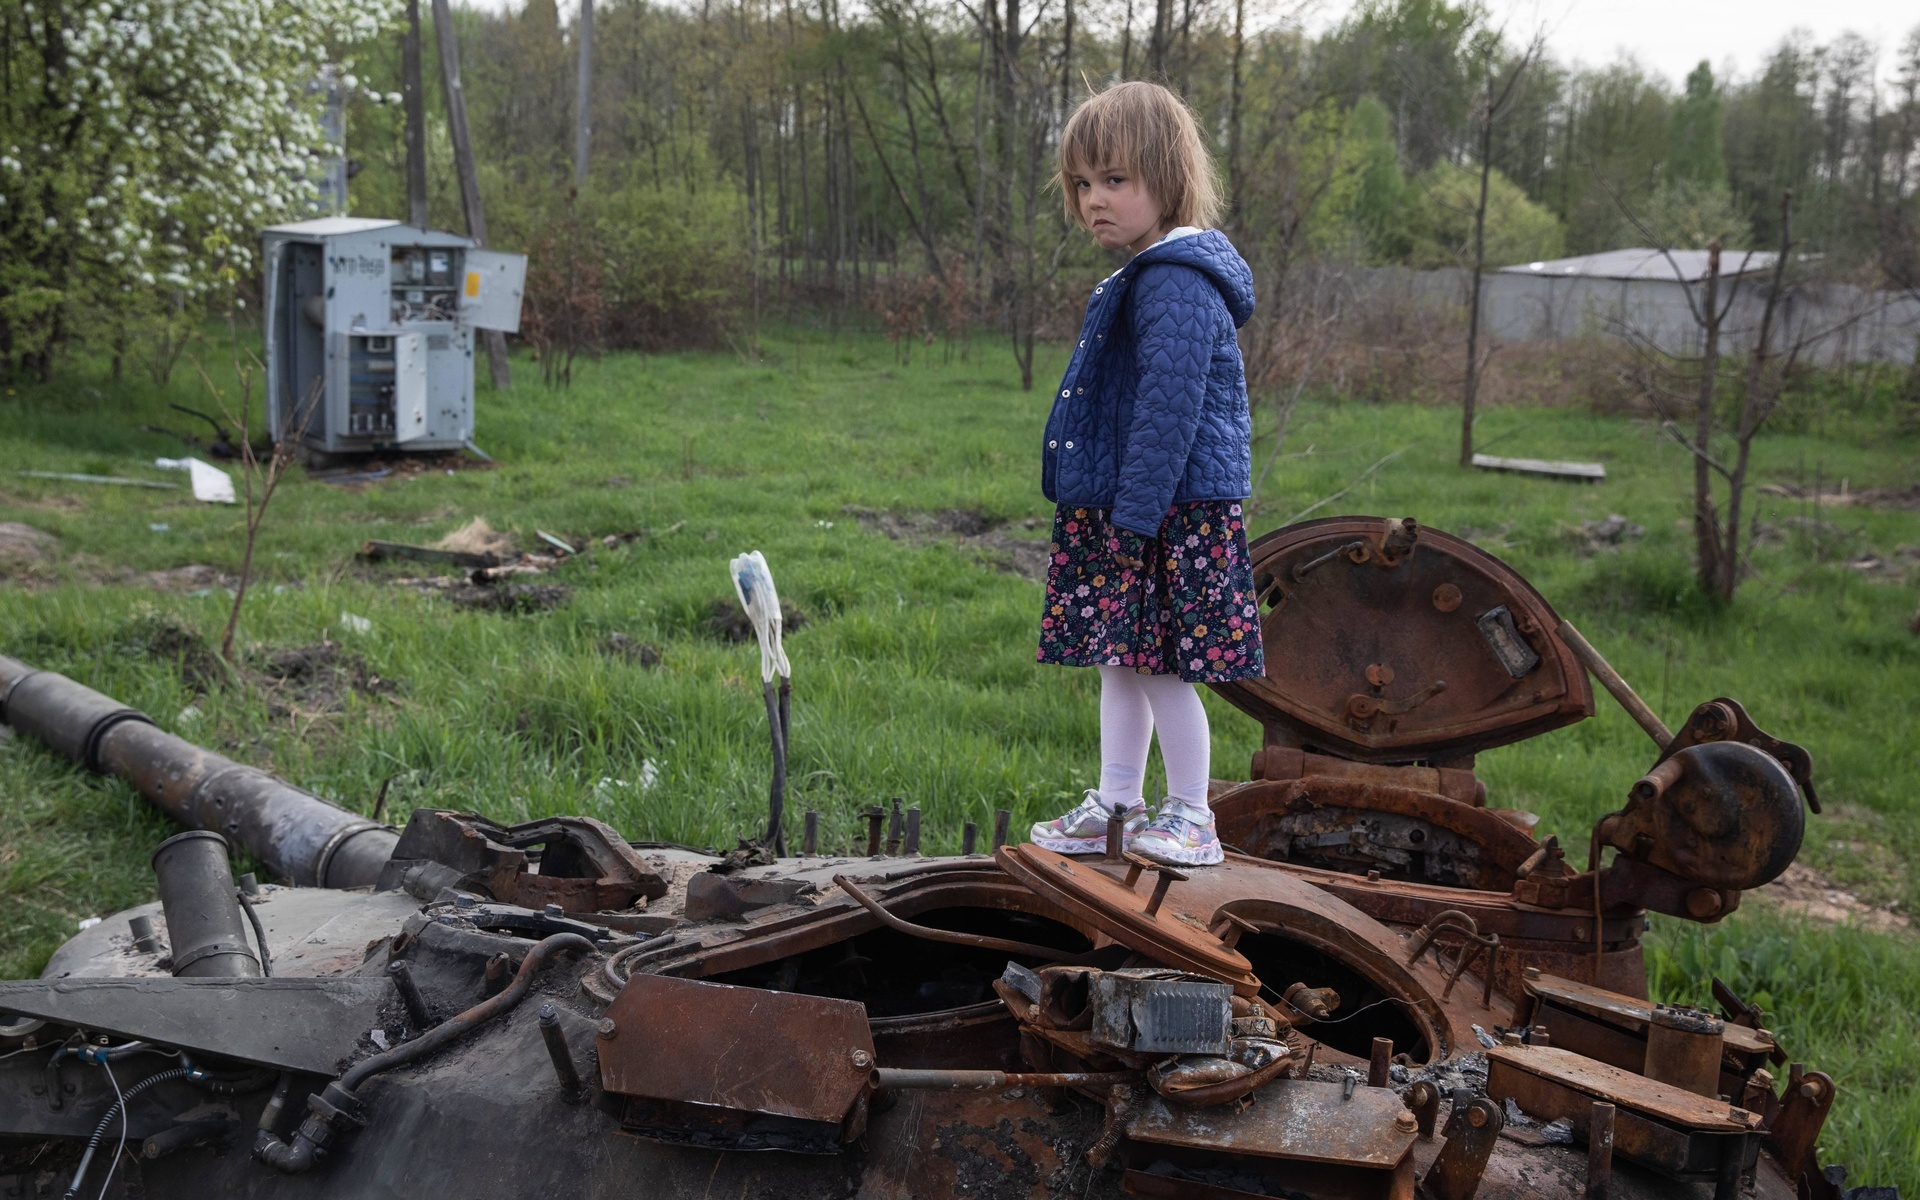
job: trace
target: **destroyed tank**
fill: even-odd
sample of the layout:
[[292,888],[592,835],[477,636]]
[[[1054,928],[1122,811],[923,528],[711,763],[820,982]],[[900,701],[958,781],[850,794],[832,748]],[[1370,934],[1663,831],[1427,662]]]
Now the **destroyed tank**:
[[[1670,732],[1531,586],[1490,554],[1409,520],[1346,516],[1284,528],[1253,544],[1269,675],[1219,689],[1265,730],[1247,781],[1214,784],[1226,863],[1182,871],[1123,855],[1070,859],[994,835],[958,856],[919,855],[918,810],[870,810],[862,854],[822,854],[815,813],[791,856],[770,836],[727,854],[628,838],[587,816],[502,825],[476,814],[420,809],[397,831],[163,732],[142,714],[60,675],[0,656],[0,719],[89,770],[119,775],[188,829],[154,851],[158,901],[108,917],[58,949],[39,979],[0,983],[0,1195],[221,1199],[397,1196],[1108,1197],[1514,1200],[1567,1196],[1839,1199],[1845,1172],[1815,1160],[1835,1084],[1791,1059],[1753,1008],[1715,981],[1717,1013],[1649,1002],[1639,940],[1648,912],[1712,923],[1794,859],[1815,796],[1807,752],[1761,732],[1734,699],[1711,699]],[[1592,715],[1591,673],[1632,712],[1654,741],[1649,770],[1592,833],[1584,870],[1475,778],[1474,755]],[[232,877],[231,848],[248,851],[274,882]]]

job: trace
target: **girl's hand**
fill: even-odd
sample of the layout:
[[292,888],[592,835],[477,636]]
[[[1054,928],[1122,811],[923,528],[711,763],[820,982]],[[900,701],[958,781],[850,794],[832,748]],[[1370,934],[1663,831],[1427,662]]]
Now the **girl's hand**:
[[1144,560],[1147,544],[1151,540],[1130,530],[1118,529],[1109,541],[1108,550],[1114,561],[1123,568],[1137,571],[1144,569]]

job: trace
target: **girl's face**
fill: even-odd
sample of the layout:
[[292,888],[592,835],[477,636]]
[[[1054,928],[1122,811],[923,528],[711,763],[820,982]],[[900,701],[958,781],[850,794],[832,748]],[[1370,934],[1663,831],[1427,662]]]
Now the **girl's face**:
[[1072,185],[1076,190],[1080,214],[1101,246],[1110,250],[1124,246],[1135,254],[1151,245],[1167,232],[1159,202],[1150,195],[1134,173],[1123,167],[1108,165],[1094,169],[1083,165],[1071,174]]

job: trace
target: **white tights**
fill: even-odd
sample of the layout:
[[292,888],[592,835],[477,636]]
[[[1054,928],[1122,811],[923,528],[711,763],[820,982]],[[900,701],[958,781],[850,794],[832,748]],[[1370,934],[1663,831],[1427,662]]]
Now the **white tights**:
[[1150,742],[1157,726],[1167,777],[1167,797],[1180,799],[1191,809],[1206,811],[1210,765],[1210,732],[1206,713],[1195,686],[1174,675],[1145,675],[1129,667],[1101,665],[1101,741],[1102,763],[1099,792],[1106,802],[1128,802],[1141,794]]

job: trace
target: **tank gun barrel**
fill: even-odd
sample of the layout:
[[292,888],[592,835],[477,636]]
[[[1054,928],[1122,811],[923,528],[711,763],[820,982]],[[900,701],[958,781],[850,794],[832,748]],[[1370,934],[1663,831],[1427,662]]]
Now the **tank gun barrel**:
[[145,714],[64,676],[0,654],[0,720],[20,732],[35,735],[65,757],[97,773],[120,776],[174,820],[189,828],[217,831],[246,849],[278,876],[300,885],[346,888],[374,885],[398,838],[396,832],[265,773],[196,746],[159,729]]

